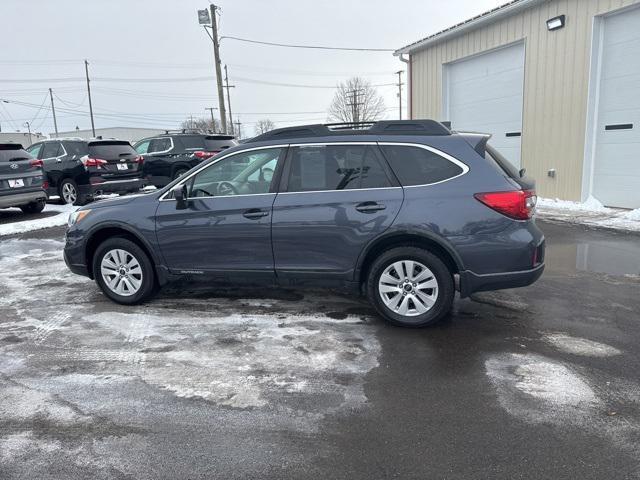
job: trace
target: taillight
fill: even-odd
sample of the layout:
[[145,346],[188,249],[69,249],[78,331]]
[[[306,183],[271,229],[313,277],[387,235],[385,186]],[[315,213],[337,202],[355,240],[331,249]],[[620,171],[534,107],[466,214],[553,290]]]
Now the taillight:
[[33,159],[31,160],[30,161],[30,165],[33,167],[37,167],[42,168],[44,165],[42,160],[40,159]]
[[88,157],[84,156],[81,160],[84,166],[87,167],[93,167],[102,168],[102,165],[106,165],[108,163],[106,160]]
[[45,180],[44,182],[43,180],[42,187],[45,191],[46,190],[49,188],[49,182]]
[[530,219],[533,215],[537,201],[536,192],[532,190],[520,191],[493,192],[485,193],[480,193],[473,195],[476,199],[494,210],[508,217],[519,220],[525,220]]
[[136,163],[141,164],[145,163],[144,162],[144,157],[140,155],[139,155],[135,157],[133,161]]
[[215,155],[220,152],[218,151],[196,151],[192,154],[197,158],[203,160]]

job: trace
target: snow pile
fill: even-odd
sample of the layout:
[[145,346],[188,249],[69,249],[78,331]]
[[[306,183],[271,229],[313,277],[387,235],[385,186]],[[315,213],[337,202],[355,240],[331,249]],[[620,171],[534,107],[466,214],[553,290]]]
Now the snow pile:
[[606,207],[598,200],[591,195],[584,203],[556,199],[538,198],[537,209],[537,216],[542,219],[549,221],[566,222],[577,224],[582,224],[590,226],[625,231],[635,231],[640,232],[640,209],[630,211],[626,210]]
[[[70,213],[78,209],[78,207],[71,205],[51,205],[47,204],[40,218],[9,223],[0,225],[0,236],[13,235],[53,227],[61,226],[66,224]],[[58,213],[55,215],[45,215],[52,212]]]

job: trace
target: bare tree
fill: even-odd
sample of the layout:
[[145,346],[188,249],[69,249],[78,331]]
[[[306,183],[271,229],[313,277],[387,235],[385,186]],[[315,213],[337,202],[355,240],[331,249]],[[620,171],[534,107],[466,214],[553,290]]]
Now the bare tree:
[[366,80],[360,77],[353,77],[348,80],[339,84],[328,112],[329,121],[350,123],[353,122],[368,122],[377,120],[382,117],[385,111],[384,101],[375,88]]
[[204,118],[195,118],[191,117],[181,122],[180,128],[184,129],[193,130],[199,131],[204,133],[209,131],[216,132],[220,132],[220,127],[218,121]]
[[273,121],[269,119],[264,119],[259,121],[258,121],[255,126],[255,134],[258,135],[265,133],[271,130],[275,129],[275,125]]

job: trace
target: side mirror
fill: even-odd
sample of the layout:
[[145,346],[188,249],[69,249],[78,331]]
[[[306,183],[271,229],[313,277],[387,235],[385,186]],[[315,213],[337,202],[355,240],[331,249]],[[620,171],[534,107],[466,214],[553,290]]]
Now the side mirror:
[[183,184],[173,187],[172,192],[173,196],[176,201],[176,210],[182,210],[188,208],[188,202],[187,198],[188,194],[187,185]]
[[520,178],[523,178],[524,177],[526,173],[526,169],[524,168],[523,168],[519,170],[519,174]]

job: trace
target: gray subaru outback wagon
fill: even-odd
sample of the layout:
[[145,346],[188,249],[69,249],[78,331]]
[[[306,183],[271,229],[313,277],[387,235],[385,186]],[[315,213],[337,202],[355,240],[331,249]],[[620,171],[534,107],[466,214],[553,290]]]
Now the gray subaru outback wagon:
[[157,192],[98,202],[72,213],[66,238],[65,261],[73,272],[94,278],[106,296],[120,304],[135,304],[150,298],[157,288],[174,279],[187,276],[227,285],[274,284],[282,286],[344,288],[366,295],[383,318],[401,326],[424,326],[435,322],[450,312],[456,288],[463,298],[474,292],[528,286],[537,280],[544,270],[544,237],[533,220],[536,198],[534,184],[488,144],[490,135],[454,132],[432,119],[406,121],[383,121],[362,125],[315,125],[276,129],[214,156]]

